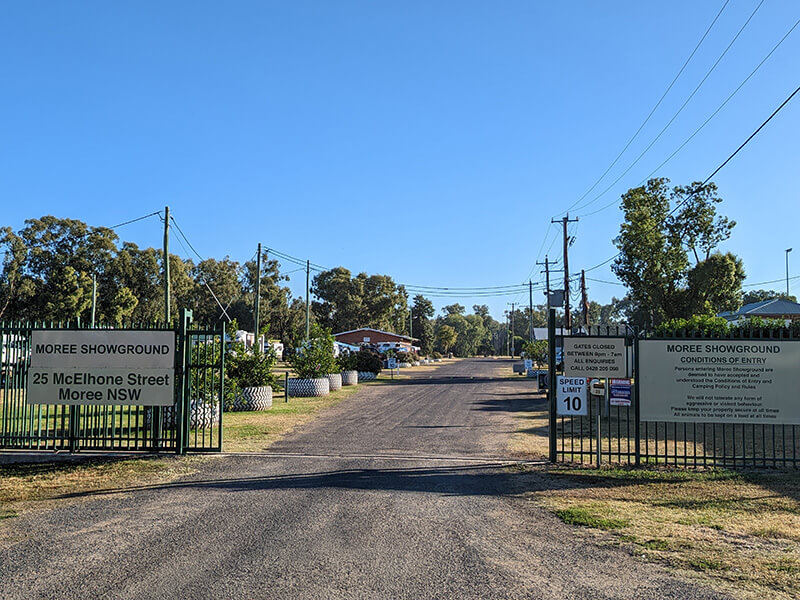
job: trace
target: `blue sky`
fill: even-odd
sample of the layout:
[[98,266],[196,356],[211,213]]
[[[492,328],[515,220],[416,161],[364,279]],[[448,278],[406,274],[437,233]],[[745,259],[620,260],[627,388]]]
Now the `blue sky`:
[[[168,206],[201,255],[248,260],[259,243],[325,266],[392,275],[397,282],[421,286],[474,287],[511,285],[543,279],[534,261],[561,258],[560,244],[550,220],[578,200],[604,171],[653,107],[722,6],[724,1],[658,2],[407,1],[269,2],[4,3],[0,11],[0,172],[1,224],[21,228],[24,219],[49,214],[110,226]],[[784,248],[797,246],[792,274],[800,273],[800,243],[797,232],[800,94],[715,179],[725,200],[719,210],[739,223],[724,248],[743,257],[750,284],[784,277]],[[621,216],[615,206],[588,216],[642,181],[726,99],[800,17],[800,4],[786,0],[767,0],[684,110],[638,164],[591,206],[570,213],[585,216],[569,230],[577,237],[570,253],[570,271],[591,267],[612,256]],[[658,173],[681,185],[706,178],[798,85],[799,26],[719,114]],[[668,122],[758,5],[758,0],[732,0],[648,125],[585,203],[615,180]],[[161,224],[153,218],[118,229],[120,237],[145,246],[161,244]],[[487,303],[498,318],[509,301],[528,301],[525,293],[511,296],[434,298],[436,305]],[[625,293],[622,287],[590,280],[589,297],[602,302]],[[607,265],[590,272],[593,279],[616,281]],[[295,272],[291,287],[301,294],[305,279]]]

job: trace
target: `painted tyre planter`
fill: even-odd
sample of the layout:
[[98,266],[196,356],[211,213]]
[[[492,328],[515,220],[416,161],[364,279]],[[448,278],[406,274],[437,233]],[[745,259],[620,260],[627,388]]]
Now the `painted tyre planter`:
[[348,371],[344,371],[341,373],[342,381],[343,386],[357,385],[359,380],[358,371],[354,370],[350,370]]
[[257,387],[247,387],[240,389],[234,401],[232,411],[256,411],[267,410],[272,407],[273,397],[272,388],[269,386],[261,386]]
[[413,366],[419,366],[421,365],[421,361],[414,361],[413,364]]
[[411,363],[403,362],[398,364],[399,368],[409,368],[412,366]]
[[334,391],[338,390],[342,388],[343,382],[342,377],[340,373],[336,373],[332,374],[325,375],[329,382],[329,387],[330,391]]
[[[190,403],[190,410],[189,429],[199,429],[206,428],[219,423],[220,411],[218,402],[213,404],[199,399],[193,399]],[[164,429],[172,430],[177,428],[177,408],[174,404],[173,406],[162,407],[162,421]],[[145,411],[144,420],[145,427],[149,427],[152,420],[152,409],[149,408]]]
[[370,381],[377,379],[377,374],[368,371],[364,372],[360,371],[358,373],[358,378],[359,382]]
[[288,392],[290,397],[317,397],[327,395],[330,391],[330,381],[325,377],[321,378],[308,379],[292,378],[288,379]]

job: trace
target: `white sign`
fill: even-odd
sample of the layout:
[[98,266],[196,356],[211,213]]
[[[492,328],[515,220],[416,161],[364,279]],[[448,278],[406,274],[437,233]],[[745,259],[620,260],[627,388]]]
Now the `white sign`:
[[586,378],[580,377],[574,377],[558,376],[556,383],[556,393],[557,415],[580,415],[584,416],[588,414],[587,389],[588,387]]
[[175,333],[171,331],[91,330],[33,330],[31,341],[31,357],[27,385],[27,400],[28,404],[172,406],[175,399],[174,364],[175,356]]
[[533,361],[530,359],[525,359],[524,362],[524,367],[526,371],[532,369],[533,365]]
[[397,361],[396,357],[389,357],[387,360],[387,368],[390,369],[396,369],[397,367]]
[[798,370],[800,366],[800,343],[791,341],[706,339],[702,340],[644,340],[639,343],[639,351],[641,414],[642,421],[656,421],[770,424],[800,424],[800,386],[798,382]]
[[602,378],[617,378],[626,376],[626,351],[624,338],[580,337],[564,337],[563,343],[564,353],[564,374],[571,376]]

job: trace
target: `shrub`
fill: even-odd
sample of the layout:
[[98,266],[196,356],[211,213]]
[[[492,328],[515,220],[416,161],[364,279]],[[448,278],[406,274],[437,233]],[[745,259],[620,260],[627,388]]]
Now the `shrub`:
[[532,342],[526,342],[523,346],[523,351],[525,352],[525,356],[538,364],[545,364],[548,360],[548,342],[545,340],[536,340]]
[[435,359],[439,359],[443,358],[443,356],[440,352],[436,351],[434,351],[433,353],[432,351],[431,357]]
[[356,353],[346,351],[341,353],[337,359],[338,368],[343,371],[357,370],[358,364],[358,357],[357,353]]
[[303,344],[293,356],[288,359],[297,377],[310,379],[323,377],[337,371],[338,366],[334,354],[334,340],[329,330],[325,330],[315,325],[311,332],[311,339]]
[[248,351],[241,342],[233,345],[226,359],[226,374],[232,384],[240,388],[265,386],[269,385],[273,387],[277,385],[276,379],[272,371],[277,361],[275,350],[270,346],[263,352],[256,349]]
[[723,336],[728,334],[730,329],[730,325],[724,318],[705,315],[695,315],[687,319],[683,318],[671,319],[664,322],[655,328],[655,334],[661,336],[666,336],[673,335],[676,331],[685,330],[687,334],[695,332],[708,336]]
[[361,372],[371,372],[376,374],[380,373],[383,364],[380,355],[372,351],[365,349],[361,349],[357,355],[357,370]]

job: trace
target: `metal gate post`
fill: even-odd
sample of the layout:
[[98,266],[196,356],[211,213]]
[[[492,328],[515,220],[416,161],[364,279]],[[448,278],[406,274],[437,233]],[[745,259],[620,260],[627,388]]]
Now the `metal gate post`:
[[181,309],[178,331],[177,347],[178,351],[176,375],[178,379],[176,387],[176,397],[174,405],[176,432],[176,453],[180,455],[185,453],[188,442],[188,433],[186,424],[188,413],[191,409],[187,406],[188,392],[187,380],[188,374],[188,366],[191,356],[190,351],[187,352],[189,344],[188,326],[192,319],[192,311],[185,309]]
[[548,315],[548,375],[549,379],[548,386],[549,410],[549,460],[554,463],[557,459],[556,426],[557,428],[556,409],[556,370],[555,309],[551,308]]
[[68,445],[69,453],[76,453],[79,449],[77,432],[79,428],[80,410],[80,406],[76,405],[69,405],[68,430]]
[[634,331],[635,335],[634,340],[634,402],[635,424],[635,466],[640,467],[641,453],[640,412],[640,403],[639,382],[640,378],[639,367],[639,337],[638,332]]

